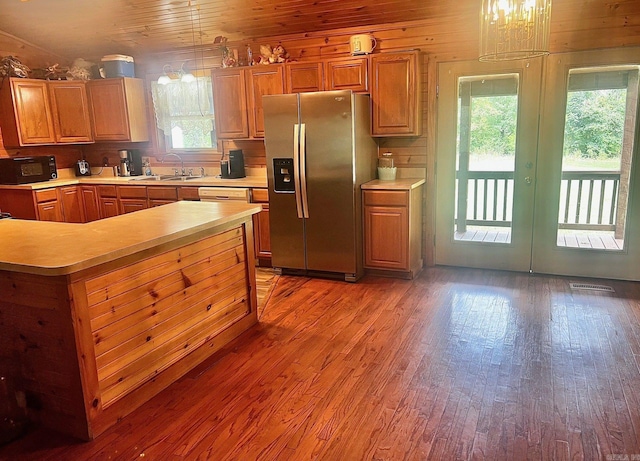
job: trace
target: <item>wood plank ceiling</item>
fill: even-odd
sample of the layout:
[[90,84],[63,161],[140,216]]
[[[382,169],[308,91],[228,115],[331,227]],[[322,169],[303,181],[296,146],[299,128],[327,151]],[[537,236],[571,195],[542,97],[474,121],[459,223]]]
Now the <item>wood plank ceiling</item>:
[[2,0],[0,19],[0,30],[20,38],[69,59],[79,57],[97,59],[106,54],[128,54],[134,57],[193,46],[195,36],[196,44],[211,45],[216,36],[223,35],[231,41],[236,41],[349,27],[365,27],[371,25],[445,17],[457,14],[474,17],[479,13],[480,0],[382,0],[378,1],[364,0],[90,0],[67,0],[60,2],[45,0]]

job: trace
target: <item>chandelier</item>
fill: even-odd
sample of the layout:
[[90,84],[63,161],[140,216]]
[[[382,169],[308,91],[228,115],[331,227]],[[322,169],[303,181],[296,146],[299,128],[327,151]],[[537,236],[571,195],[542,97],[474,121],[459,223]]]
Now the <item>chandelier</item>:
[[551,0],[482,0],[480,47],[480,61],[498,61],[522,59],[545,55],[549,53],[550,18],[551,12]]

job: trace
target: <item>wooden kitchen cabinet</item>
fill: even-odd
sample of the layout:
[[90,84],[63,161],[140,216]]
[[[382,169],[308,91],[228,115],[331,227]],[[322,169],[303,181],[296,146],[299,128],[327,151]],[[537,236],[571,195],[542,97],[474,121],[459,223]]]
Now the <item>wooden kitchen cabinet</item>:
[[321,62],[292,62],[285,64],[285,89],[287,94],[296,93],[322,91],[325,89],[324,82],[324,64]]
[[69,186],[59,187],[57,191],[59,196],[63,214],[64,222],[75,223],[82,223],[86,222],[83,204],[82,201],[82,196],[78,186],[72,185],[74,186]]
[[284,94],[284,77],[282,65],[269,65],[267,66],[254,66],[246,73],[248,94],[247,99],[248,105],[247,112],[249,119],[250,136],[256,138],[264,138],[264,115],[262,101],[262,96],[276,94]]
[[55,133],[55,141],[58,143],[89,143],[93,142],[93,138],[85,82],[79,81],[65,80],[67,81],[53,81],[47,82],[49,94],[51,102],[51,109]]
[[200,201],[198,187],[189,186],[177,187],[178,200]]
[[142,79],[123,77],[104,79],[92,80],[87,83],[89,107],[93,125],[93,133],[95,141],[118,141],[141,142],[149,140],[145,99],[144,83]]
[[153,207],[175,202],[178,201],[178,188],[174,186],[148,186],[147,189],[147,194],[149,202],[149,207]]
[[61,203],[58,199],[58,194],[55,188],[51,188],[47,189],[41,189],[34,192],[35,197],[38,220],[47,221],[64,222],[64,217]]
[[98,188],[98,196],[100,211],[100,215],[102,219],[114,216],[121,214],[117,196],[117,190],[116,186],[108,185],[100,185]]
[[372,126],[372,136],[419,136],[421,131],[420,114],[421,114],[420,95],[419,53],[416,51],[403,53],[376,54],[371,56],[371,82]]
[[118,196],[120,204],[120,213],[123,214],[148,208],[148,201],[147,188],[144,186],[118,186]]
[[100,208],[98,198],[98,194],[96,186],[90,185],[81,185],[80,188],[85,217],[85,222],[90,222],[98,220],[101,218],[100,213]]
[[253,217],[255,254],[259,266],[271,266],[271,257],[269,213],[268,193],[267,189],[252,189],[252,203],[260,203],[262,206],[262,211]]
[[4,81],[0,91],[0,128],[2,132],[2,140],[5,148],[49,144],[54,144],[56,140],[47,85],[46,81],[42,80],[13,78]]
[[332,59],[325,61],[325,90],[351,90],[354,92],[368,92],[368,60],[366,57],[358,58],[344,58]]
[[212,71],[212,80],[214,99],[214,106],[216,130],[216,135],[218,139],[240,139],[249,137],[249,125],[247,112],[248,108],[245,74],[245,69],[241,68],[228,68],[226,69],[219,69]]
[[[393,275],[405,278],[412,278],[421,270],[423,262],[422,257],[421,232],[422,224],[422,197],[424,180],[409,180],[389,181],[394,185],[385,185],[383,181],[376,180],[363,185],[364,239],[364,247],[365,268],[379,271],[385,275]],[[379,189],[386,186],[390,189]]]

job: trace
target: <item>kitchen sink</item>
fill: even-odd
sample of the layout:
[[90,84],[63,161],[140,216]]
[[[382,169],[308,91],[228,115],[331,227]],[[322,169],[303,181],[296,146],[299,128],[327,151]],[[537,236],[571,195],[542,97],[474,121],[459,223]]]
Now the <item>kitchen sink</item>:
[[188,175],[182,176],[168,175],[170,176],[165,176],[160,178],[160,180],[165,181],[186,181],[196,179],[200,179],[204,177],[202,176],[198,176]]
[[185,181],[202,178],[205,176],[183,175],[153,175],[151,176],[140,176],[132,177],[128,180],[133,181]]

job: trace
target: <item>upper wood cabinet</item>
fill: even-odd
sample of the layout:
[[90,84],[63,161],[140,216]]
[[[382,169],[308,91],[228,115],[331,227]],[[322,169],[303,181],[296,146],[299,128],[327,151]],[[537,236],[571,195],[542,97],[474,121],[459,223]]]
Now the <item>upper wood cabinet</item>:
[[145,100],[144,81],[140,79],[123,77],[117,78],[102,79],[89,81],[87,85],[88,90],[90,111],[93,123],[95,141],[119,141],[140,142],[149,140]]
[[287,94],[296,93],[322,91],[325,89],[324,82],[324,64],[321,62],[293,62],[285,64],[285,89]]
[[325,63],[325,90],[351,90],[354,92],[368,92],[368,61],[367,57],[357,58],[348,58],[329,59]]
[[4,81],[0,91],[0,126],[2,130],[2,138],[5,147],[17,147],[31,145],[53,144],[56,140],[48,93],[47,81],[30,79],[11,78]]
[[418,61],[419,56],[418,52],[378,54],[371,55],[371,76],[372,136],[419,136],[421,131],[420,114],[420,79]]
[[284,83],[283,66],[279,65],[270,65],[268,66],[254,66],[246,73],[248,94],[248,113],[249,119],[250,135],[255,138],[264,138],[264,117],[262,99],[263,95],[284,94]]
[[51,110],[55,132],[55,140],[59,143],[89,143],[93,141],[85,82],[81,81],[52,81],[48,82],[48,88],[51,104]]
[[213,88],[216,135],[218,139],[240,139],[249,137],[249,129],[247,113],[247,103],[245,75],[245,69],[241,68],[229,68],[227,69],[219,69],[212,71],[212,82]]
[[264,137],[264,124],[262,104],[262,96],[268,94],[282,94],[284,90],[284,77],[283,66],[278,64],[266,66],[254,66],[250,68],[237,68],[219,69],[212,71],[212,79],[216,119],[216,134],[219,139],[229,139],[260,138]]

